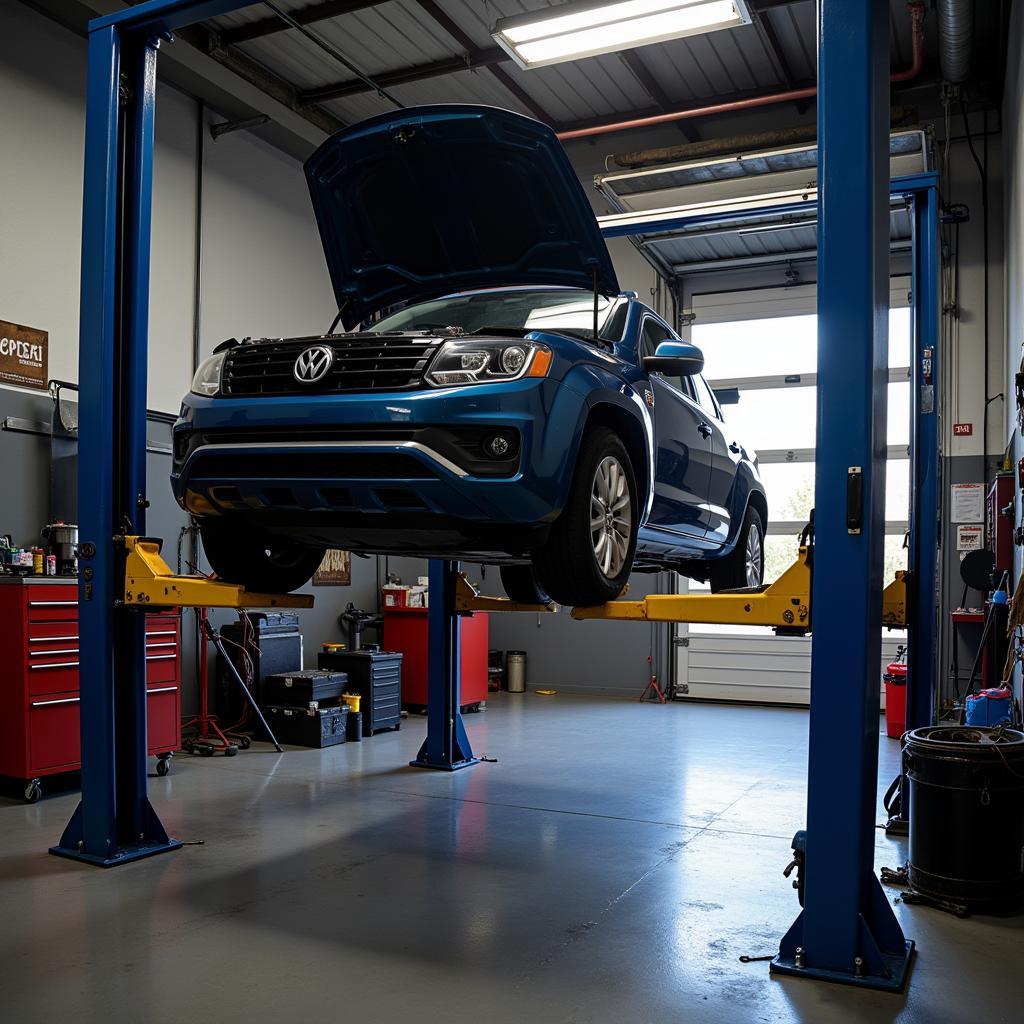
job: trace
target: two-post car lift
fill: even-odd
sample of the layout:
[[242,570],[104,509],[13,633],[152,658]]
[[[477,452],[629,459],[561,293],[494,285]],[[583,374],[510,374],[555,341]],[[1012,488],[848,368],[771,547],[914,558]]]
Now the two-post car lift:
[[[908,971],[911,950],[873,873],[873,839],[877,780],[880,638],[881,622],[907,622],[912,636],[908,724],[929,724],[934,681],[937,434],[935,393],[937,318],[937,196],[932,175],[892,184],[914,212],[914,421],[910,572],[883,593],[881,567],[888,256],[888,27],[885,5],[852,0],[819,0],[819,418],[813,575],[806,547],[794,567],[764,592],[707,597],[665,596],[574,611],[577,618],[758,622],[800,629],[813,626],[809,788],[802,913],[783,940],[773,970],[879,988],[900,989]],[[228,584],[171,574],[145,533],[145,447],[150,240],[156,59],[159,46],[181,27],[247,6],[253,0],[152,0],[90,22],[83,228],[80,365],[80,562],[82,798],[54,853],[108,867],[175,848],[147,799],[143,610],[163,606],[259,607],[308,605],[309,598],[249,594]],[[511,602],[478,596],[459,575],[457,562],[434,561],[430,568],[428,731],[417,766],[453,770],[475,762],[459,709],[459,613],[478,608],[517,610]],[[606,236],[642,231],[642,225],[605,226]]]

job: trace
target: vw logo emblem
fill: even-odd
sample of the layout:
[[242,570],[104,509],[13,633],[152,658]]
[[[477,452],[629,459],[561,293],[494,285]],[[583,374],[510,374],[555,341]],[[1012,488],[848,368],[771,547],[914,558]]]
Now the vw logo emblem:
[[321,380],[329,371],[334,361],[334,350],[330,347],[323,344],[305,349],[296,359],[293,370],[294,377],[301,383],[314,383]]

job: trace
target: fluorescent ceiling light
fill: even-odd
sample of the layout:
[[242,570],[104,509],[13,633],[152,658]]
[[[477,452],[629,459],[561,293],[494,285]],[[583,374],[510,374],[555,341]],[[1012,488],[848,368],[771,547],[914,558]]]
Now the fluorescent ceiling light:
[[750,23],[746,0],[585,0],[581,2],[563,4],[499,21],[492,32],[493,38],[524,70],[621,50]]

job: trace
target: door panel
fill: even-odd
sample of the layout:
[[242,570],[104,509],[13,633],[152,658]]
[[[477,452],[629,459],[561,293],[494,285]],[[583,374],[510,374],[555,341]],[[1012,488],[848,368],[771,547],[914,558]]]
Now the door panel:
[[[704,537],[708,523],[706,506],[710,471],[710,441],[698,429],[703,421],[701,410],[680,392],[685,384],[679,377],[668,378],[660,374],[651,374],[651,381],[654,394],[654,414],[656,442],[654,498],[647,526],[694,537]],[[656,320],[648,316],[641,327],[640,355],[653,354],[658,343],[671,337],[671,332]]]
[[704,422],[710,430],[709,449],[709,467],[707,499],[707,528],[706,539],[722,545],[727,541],[731,524],[730,499],[740,455],[730,451],[726,426],[720,417],[720,411],[703,376],[697,375],[691,379],[699,403],[704,413]]
[[727,541],[731,525],[730,500],[736,476],[736,468],[741,454],[731,452],[722,423],[713,419],[706,420],[712,428],[711,445],[711,460],[708,499],[708,528],[705,538],[723,544]]

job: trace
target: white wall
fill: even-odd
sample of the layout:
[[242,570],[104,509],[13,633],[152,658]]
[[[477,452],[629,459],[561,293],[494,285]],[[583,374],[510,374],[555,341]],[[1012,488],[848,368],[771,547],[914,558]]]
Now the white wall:
[[[17,3],[4,3],[0,16],[0,134],[7,141],[0,164],[0,318],[49,331],[49,376],[78,381],[78,332],[84,133],[85,41]],[[194,103],[171,88],[159,87],[155,154],[149,407],[174,413],[189,382],[192,320],[192,259],[194,216]]]
[[201,348],[203,356],[226,338],[282,336],[324,332],[334,318],[336,308],[301,164],[242,130],[213,141],[207,138],[204,165]]

